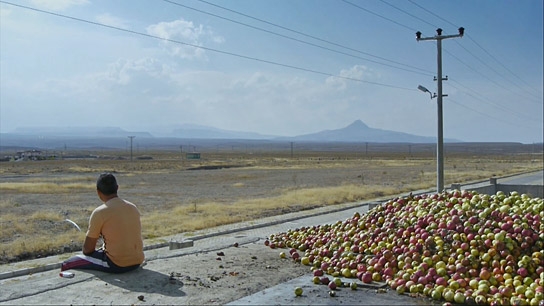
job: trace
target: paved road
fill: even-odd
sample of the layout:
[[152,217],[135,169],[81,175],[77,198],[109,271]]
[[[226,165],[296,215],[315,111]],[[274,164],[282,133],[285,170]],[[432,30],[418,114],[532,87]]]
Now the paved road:
[[[250,240],[267,237],[271,234],[286,231],[291,228],[320,224],[331,223],[351,217],[356,211],[363,212],[367,211],[370,204],[377,203],[351,203],[330,207],[278,216],[215,228],[212,232],[202,232],[190,238],[195,241],[195,246],[173,254],[166,247],[146,250],[146,258],[152,260],[155,266],[162,264],[170,264],[178,258],[187,254],[194,253],[200,250],[225,244],[230,245],[232,237],[245,237]],[[77,297],[72,299],[69,303],[84,304],[90,301],[77,300],[78,292],[96,290],[99,297],[101,288],[89,288],[89,283],[85,279],[73,281],[58,278],[58,270],[60,266],[60,257],[49,257],[47,258],[8,265],[0,265],[0,304],[42,304],[55,298],[66,296]],[[339,298],[328,299],[315,292],[318,288],[311,283],[309,274],[282,284],[245,297],[228,305],[236,305],[240,304],[249,305],[314,305],[318,304],[331,305],[341,304],[376,305],[420,305],[430,303],[427,299],[412,298],[405,296],[400,296],[395,293],[377,293],[375,289],[367,289],[350,292],[346,289],[339,291]],[[536,173],[498,179],[501,184],[542,184],[544,171],[540,171]],[[305,294],[300,298],[295,297],[292,291],[295,286],[300,286],[305,290]],[[175,239],[180,240],[187,238],[179,234]],[[421,191],[413,193],[425,192],[432,193],[432,191]],[[463,186],[466,190],[471,186]],[[174,299],[170,304],[176,304]]]
[[544,170],[532,173],[516,176],[500,179],[496,182],[503,184],[520,185],[544,185]]

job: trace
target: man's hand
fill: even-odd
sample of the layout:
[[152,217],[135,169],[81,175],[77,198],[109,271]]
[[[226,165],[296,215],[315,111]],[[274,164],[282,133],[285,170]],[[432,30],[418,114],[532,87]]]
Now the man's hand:
[[85,239],[85,241],[83,247],[83,254],[88,255],[92,254],[95,250],[98,238],[91,238],[87,236]]

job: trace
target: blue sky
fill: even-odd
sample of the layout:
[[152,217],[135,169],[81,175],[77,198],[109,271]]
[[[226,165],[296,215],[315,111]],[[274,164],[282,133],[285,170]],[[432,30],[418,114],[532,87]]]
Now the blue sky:
[[410,0],[273,0],[174,0],[170,1],[124,0],[113,1],[73,0],[0,0],[0,133],[6,133],[22,127],[61,127],[112,126],[131,131],[148,131],[158,136],[182,124],[197,124],[224,129],[282,136],[292,136],[345,127],[356,120],[361,120],[371,127],[436,137],[437,101],[416,88],[421,85],[436,93],[437,50],[436,41],[415,41],[415,31],[421,31],[424,37],[434,37],[439,26],[445,35],[457,34],[458,26],[466,28],[464,37],[442,40],[444,88],[444,137],[466,141],[497,141],[530,143],[543,141],[543,6],[542,0],[506,1],[502,0],[458,1]]

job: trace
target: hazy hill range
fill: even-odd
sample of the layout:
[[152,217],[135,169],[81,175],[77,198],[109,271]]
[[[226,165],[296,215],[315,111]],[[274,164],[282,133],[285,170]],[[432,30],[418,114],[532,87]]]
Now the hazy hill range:
[[[437,138],[433,137],[420,136],[402,132],[371,128],[360,120],[357,120],[343,128],[332,130],[325,130],[314,133],[290,137],[283,137],[249,132],[226,130],[212,127],[188,124],[176,126],[165,132],[142,131],[138,132],[124,130],[118,127],[28,127],[18,128],[10,134],[4,134],[4,139],[9,138],[8,135],[50,137],[61,137],[102,138],[135,136],[139,139],[146,138],[164,138],[197,139],[226,139],[249,140],[265,140],[319,142],[360,142],[397,143],[435,143]],[[445,139],[444,142],[460,142],[456,140]]]
[[[325,130],[315,133],[290,137],[284,137],[247,132],[226,130],[203,126],[186,124],[173,126],[151,127],[143,128],[139,131],[128,131],[118,127],[22,127],[8,133],[0,133],[0,152],[31,150],[44,150],[58,153],[79,150],[107,151],[120,149],[129,152],[131,145],[138,154],[154,149],[178,150],[183,152],[232,151],[255,152],[280,150],[292,150],[293,146],[298,150],[320,150],[333,151],[338,150],[380,152],[434,152],[436,148],[436,138],[414,135],[401,132],[371,128],[361,121],[357,120],[345,127],[333,130]],[[447,152],[472,152],[480,154],[487,152],[495,153],[502,152],[510,154],[542,152],[542,144],[524,144],[516,142],[502,143],[476,142],[470,143],[445,138],[444,143]],[[136,137],[131,140],[129,136]]]

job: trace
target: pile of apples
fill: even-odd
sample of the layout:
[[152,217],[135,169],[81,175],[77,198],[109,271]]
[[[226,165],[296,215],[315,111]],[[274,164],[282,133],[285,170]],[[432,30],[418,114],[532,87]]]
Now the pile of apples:
[[289,248],[289,255],[293,260],[312,267],[315,283],[329,284],[329,278],[356,278],[365,283],[384,282],[400,294],[408,293],[425,296],[450,303],[492,305],[544,305],[544,200],[515,192],[507,194],[500,191],[493,195],[480,194],[470,191],[453,190],[448,192],[409,196],[390,200],[362,215],[358,213],[342,222],[300,228],[272,235],[264,242],[269,248]]

